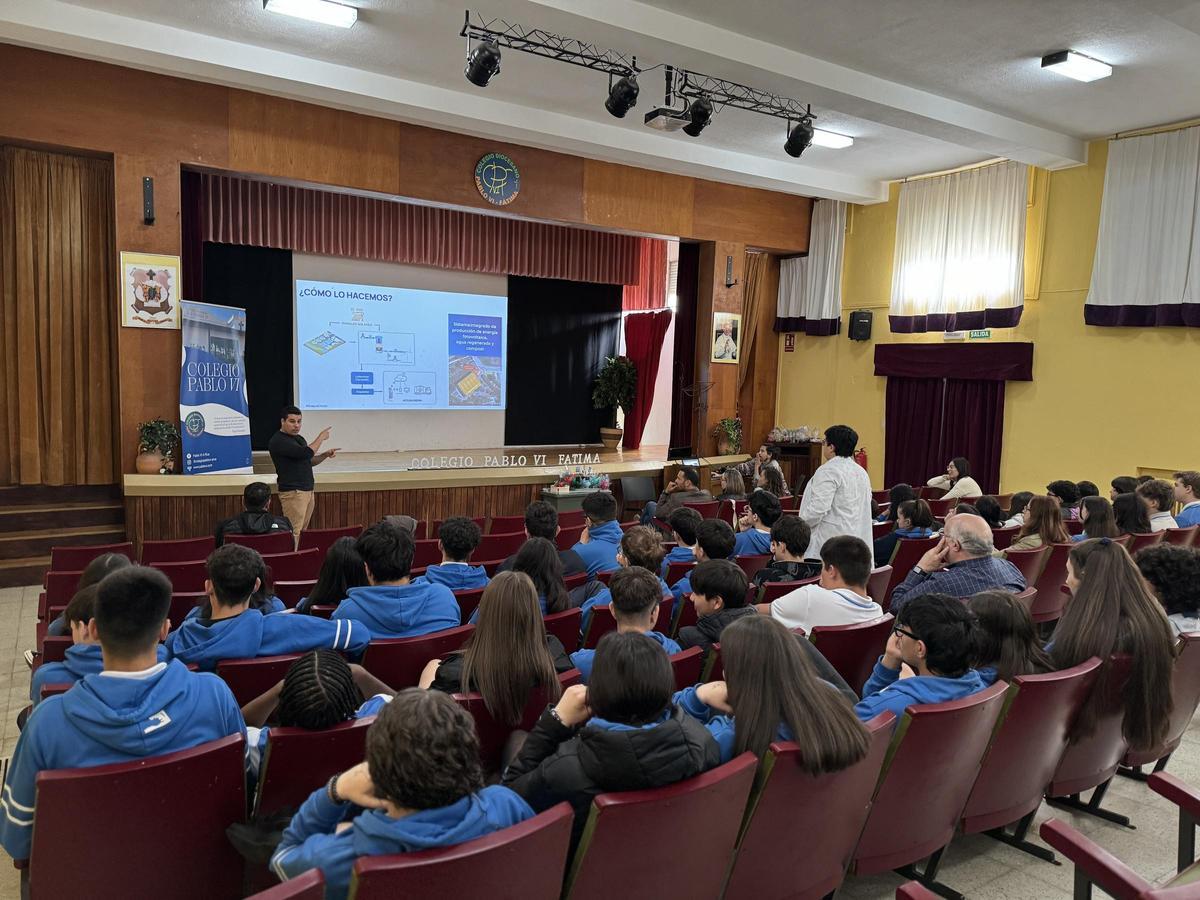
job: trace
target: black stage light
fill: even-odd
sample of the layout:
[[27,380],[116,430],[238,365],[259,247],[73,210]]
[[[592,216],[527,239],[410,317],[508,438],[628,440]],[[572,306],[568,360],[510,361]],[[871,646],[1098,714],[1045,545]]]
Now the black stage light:
[[635,76],[631,74],[620,78],[612,85],[605,106],[608,112],[615,117],[623,118],[629,110],[636,106],[639,90],[639,86]]
[[807,147],[812,143],[814,128],[811,119],[806,117],[800,120],[789,132],[784,146],[785,152],[795,158],[799,158]]
[[697,137],[710,122],[713,114],[713,105],[708,97],[702,96],[693,100],[689,108],[690,123],[683,127],[683,132],[692,137]]
[[480,87],[486,87],[492,77],[498,73],[500,69],[501,52],[497,44],[486,40],[476,45],[469,55],[464,72],[466,78],[473,84]]

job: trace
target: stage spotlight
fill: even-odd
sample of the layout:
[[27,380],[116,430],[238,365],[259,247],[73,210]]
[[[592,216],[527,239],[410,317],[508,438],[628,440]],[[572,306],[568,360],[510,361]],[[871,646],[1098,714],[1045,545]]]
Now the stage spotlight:
[[707,96],[702,96],[693,100],[689,108],[690,122],[681,129],[691,137],[697,137],[710,122],[714,111],[713,105]]
[[785,152],[795,158],[799,158],[807,147],[812,143],[814,131],[812,120],[806,117],[800,120],[789,132],[784,146]]
[[635,76],[631,74],[619,79],[612,85],[605,106],[608,112],[615,117],[623,118],[629,110],[636,106],[639,90],[639,86]]
[[484,41],[476,45],[474,49],[470,52],[464,72],[466,78],[473,84],[480,87],[486,87],[492,77],[500,71],[501,52],[497,44],[489,41]]

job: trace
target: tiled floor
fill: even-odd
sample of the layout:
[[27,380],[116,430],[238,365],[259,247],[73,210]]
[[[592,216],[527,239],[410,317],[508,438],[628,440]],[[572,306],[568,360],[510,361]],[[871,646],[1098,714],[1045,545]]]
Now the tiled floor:
[[[1069,865],[1054,866],[981,835],[956,839],[947,852],[938,879],[977,900],[1071,900],[1072,870]],[[1141,783],[1117,777],[1109,792],[1104,805],[1132,817],[1137,829],[1126,829],[1095,818],[1075,815],[1043,805],[1036,824],[1050,817],[1065,819],[1151,881],[1164,882],[1174,871],[1177,825],[1173,807]],[[29,673],[20,653],[33,645],[38,587],[0,589],[0,695],[6,702],[1,756],[10,756],[17,740],[16,716],[28,702]],[[1168,767],[1170,772],[1191,784],[1200,784],[1200,725],[1194,722]],[[881,900],[892,897],[901,879],[891,874],[847,881],[836,896],[850,900]],[[19,882],[16,870],[0,863],[0,900],[18,900]]]

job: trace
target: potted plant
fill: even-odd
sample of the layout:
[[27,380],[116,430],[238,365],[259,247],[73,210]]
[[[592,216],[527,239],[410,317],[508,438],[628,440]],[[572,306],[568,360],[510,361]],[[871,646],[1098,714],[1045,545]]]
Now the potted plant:
[[719,420],[712,432],[713,436],[717,438],[719,455],[737,454],[741,452],[742,442],[742,423],[739,417],[727,417]]
[[140,474],[168,474],[173,471],[174,464],[173,457],[175,448],[180,439],[180,434],[174,423],[160,417],[138,424],[139,438],[138,455],[135,462],[135,469]]
[[600,428],[601,441],[606,449],[616,449],[623,436],[623,430],[616,427],[616,411],[618,407],[628,416],[631,411],[636,397],[637,379],[637,369],[627,357],[620,356],[607,358],[598,375],[593,390],[593,404],[595,409],[610,409],[609,426]]

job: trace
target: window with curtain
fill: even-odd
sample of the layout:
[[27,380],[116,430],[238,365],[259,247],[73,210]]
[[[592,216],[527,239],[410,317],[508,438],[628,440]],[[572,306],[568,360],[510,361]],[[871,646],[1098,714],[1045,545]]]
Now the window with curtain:
[[842,264],[846,221],[846,204],[841,201],[822,200],[815,203],[812,215],[808,256],[782,260],[781,264],[776,316],[773,331],[778,332],[800,332],[815,336],[834,335],[840,333]]
[[1024,298],[1024,244],[1029,171],[1025,165],[1009,162],[904,183],[900,189],[889,323],[893,333],[936,332],[1014,326],[1020,321]]
[[1085,323],[1100,326],[1200,326],[1200,221],[1196,216],[1200,203],[1200,126],[1176,131],[1110,141],[1097,245],[1090,288],[1085,307]]

